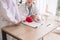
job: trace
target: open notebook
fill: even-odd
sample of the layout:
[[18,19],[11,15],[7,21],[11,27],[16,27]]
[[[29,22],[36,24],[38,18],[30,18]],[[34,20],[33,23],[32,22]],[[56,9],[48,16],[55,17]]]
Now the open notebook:
[[39,27],[39,26],[43,24],[39,22],[34,22],[34,21],[30,23],[25,21],[26,22],[22,21],[23,24],[29,26],[33,28]]

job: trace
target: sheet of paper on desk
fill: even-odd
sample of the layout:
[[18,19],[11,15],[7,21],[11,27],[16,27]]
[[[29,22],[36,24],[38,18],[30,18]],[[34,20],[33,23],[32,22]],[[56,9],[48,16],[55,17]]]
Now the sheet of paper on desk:
[[34,28],[34,27],[38,27],[42,24],[39,22],[30,22],[32,23],[25,22],[21,22],[26,25]]

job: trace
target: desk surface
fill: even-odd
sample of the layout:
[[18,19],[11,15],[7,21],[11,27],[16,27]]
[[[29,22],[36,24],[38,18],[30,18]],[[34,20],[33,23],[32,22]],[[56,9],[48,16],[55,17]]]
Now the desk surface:
[[9,34],[10,34],[20,39],[27,40],[36,40],[42,37],[53,30],[57,27],[55,24],[51,26],[48,27],[44,26],[43,25],[35,29],[27,26],[21,23],[20,25],[16,26],[10,26],[2,28],[3,30]]

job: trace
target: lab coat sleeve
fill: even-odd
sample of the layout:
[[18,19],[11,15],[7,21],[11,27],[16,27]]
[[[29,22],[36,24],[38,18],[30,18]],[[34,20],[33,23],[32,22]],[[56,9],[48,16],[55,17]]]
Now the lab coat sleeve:
[[19,7],[19,12],[21,20],[21,21],[25,20],[26,15],[27,14],[23,12],[25,12],[24,9],[24,4],[20,4]]
[[36,7],[38,6],[34,4],[34,9],[33,14],[37,14],[39,18],[40,20],[41,18],[40,10]]
[[38,9],[36,4],[35,3],[33,7],[34,11],[33,9],[33,14],[41,15],[40,14],[40,13]]
[[13,6],[11,7],[13,10],[13,12],[9,11],[6,12],[10,13],[6,15],[10,18],[11,21],[16,23],[20,22],[21,19],[20,18],[18,7],[18,6],[15,0],[12,0],[15,2],[13,2],[15,6],[11,5]]
[[21,15],[20,14],[18,5],[16,5],[16,12],[15,16],[17,17],[17,21],[20,22],[21,20]]

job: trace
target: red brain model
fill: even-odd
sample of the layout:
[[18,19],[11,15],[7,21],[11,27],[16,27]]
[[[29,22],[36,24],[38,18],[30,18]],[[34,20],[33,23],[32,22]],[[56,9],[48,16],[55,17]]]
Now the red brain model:
[[26,21],[29,22],[33,22],[33,21],[32,17],[26,17]]

